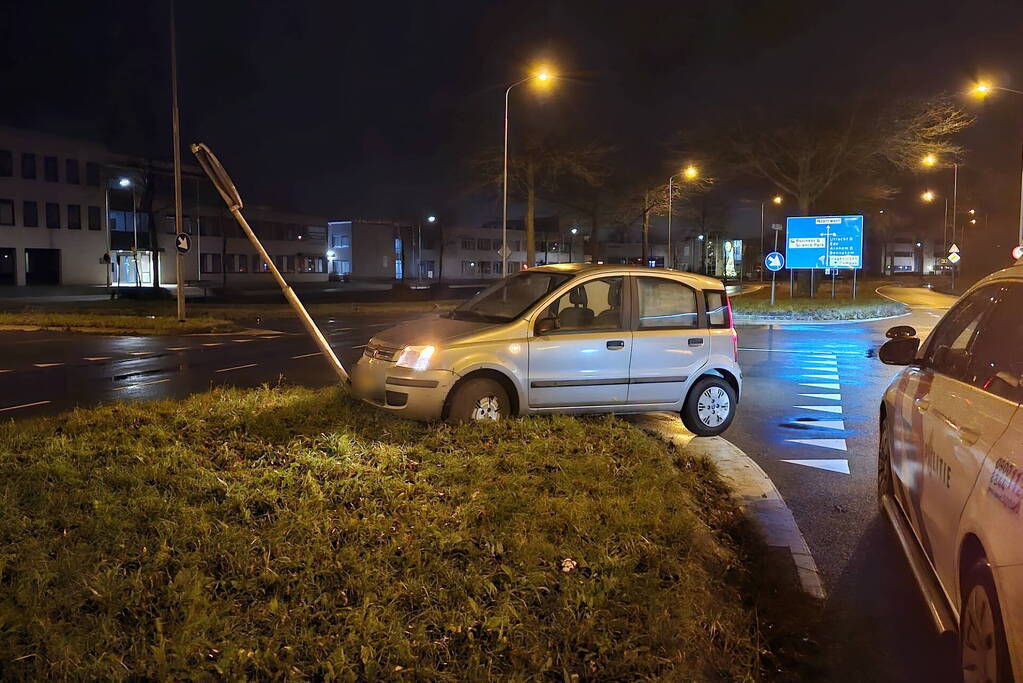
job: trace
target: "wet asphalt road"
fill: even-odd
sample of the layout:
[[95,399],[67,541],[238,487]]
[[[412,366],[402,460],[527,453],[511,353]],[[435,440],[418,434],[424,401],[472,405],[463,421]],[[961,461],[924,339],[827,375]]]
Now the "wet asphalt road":
[[[791,508],[822,573],[828,595],[824,625],[819,635],[830,680],[934,681],[955,680],[956,657],[951,645],[938,639],[895,540],[875,507],[877,412],[881,394],[898,368],[884,366],[874,357],[889,325],[912,324],[922,335],[929,332],[952,299],[926,290],[883,290],[911,304],[912,314],[893,322],[743,327],[739,329],[740,360],[746,381],[737,420],[725,436],[757,461],[775,482]],[[72,407],[112,401],[183,397],[217,385],[254,386],[283,378],[292,383],[320,386],[334,381],[327,365],[295,323],[273,323],[274,331],[246,334],[135,338],[43,332],[0,332],[0,419],[59,413]],[[373,333],[416,315],[324,318],[317,321],[346,366],[350,368]]]

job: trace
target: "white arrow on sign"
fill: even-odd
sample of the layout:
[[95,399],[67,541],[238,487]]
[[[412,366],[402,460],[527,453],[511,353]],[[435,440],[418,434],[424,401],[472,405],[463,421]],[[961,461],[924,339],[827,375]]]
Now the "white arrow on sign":
[[780,257],[776,254],[768,255],[767,264],[768,267],[774,269],[780,269],[782,266]]

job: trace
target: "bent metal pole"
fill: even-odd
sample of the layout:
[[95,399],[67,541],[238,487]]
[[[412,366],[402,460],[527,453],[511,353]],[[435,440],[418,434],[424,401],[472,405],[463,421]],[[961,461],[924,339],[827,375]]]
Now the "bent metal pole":
[[191,144],[191,150],[220,194],[243,231],[253,245],[280,287],[286,299],[295,311],[301,322],[337,375],[343,385],[348,386],[350,382],[349,376],[332,349],[292,289],[287,283],[240,211],[243,206],[240,196],[226,171],[212,152],[204,143]]

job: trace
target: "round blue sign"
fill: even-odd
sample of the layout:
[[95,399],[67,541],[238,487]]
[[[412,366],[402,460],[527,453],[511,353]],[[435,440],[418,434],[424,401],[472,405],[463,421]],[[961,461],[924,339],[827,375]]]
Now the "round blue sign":
[[190,251],[191,241],[189,234],[183,232],[176,235],[175,246],[179,254],[186,254]]
[[769,271],[776,272],[782,269],[785,263],[785,258],[780,252],[772,252],[765,256],[765,265]]

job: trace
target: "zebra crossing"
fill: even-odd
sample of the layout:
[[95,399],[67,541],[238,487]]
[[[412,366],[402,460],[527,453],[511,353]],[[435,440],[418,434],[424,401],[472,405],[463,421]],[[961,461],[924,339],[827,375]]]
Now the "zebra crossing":
[[[789,425],[807,433],[806,437],[784,439],[795,457],[781,460],[785,463],[828,471],[846,475],[850,474],[848,458],[810,457],[837,452],[845,453],[848,448],[846,438],[836,433],[847,433],[843,412],[841,388],[842,384],[838,354],[819,351],[797,361],[798,367],[789,375],[796,379],[800,390],[797,395],[798,404],[791,406],[800,415],[791,419]],[[818,417],[821,412],[824,416]]]

